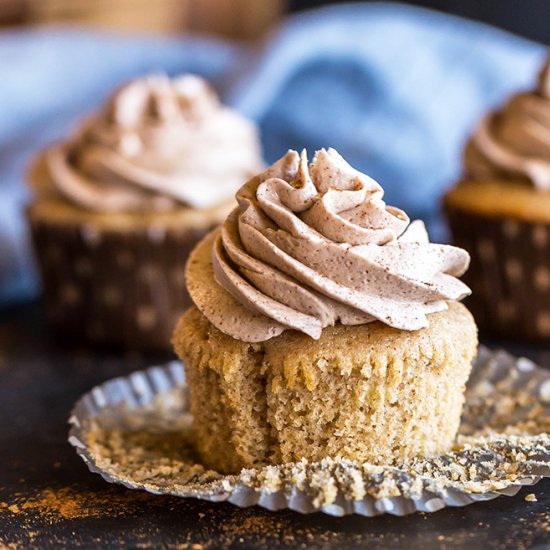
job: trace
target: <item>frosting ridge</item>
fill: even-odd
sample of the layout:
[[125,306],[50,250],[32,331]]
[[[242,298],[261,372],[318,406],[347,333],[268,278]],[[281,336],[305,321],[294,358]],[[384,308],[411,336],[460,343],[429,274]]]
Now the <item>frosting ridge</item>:
[[247,317],[241,313],[232,323],[227,312],[210,307],[204,294],[197,290],[197,280],[204,275],[188,269],[188,288],[196,305],[214,325],[235,338],[247,341],[262,341],[291,328],[318,339],[323,328],[339,322],[350,325],[379,320],[398,329],[415,330],[428,326],[427,314],[445,309],[449,300],[458,300],[469,294],[469,289],[455,278],[467,269],[469,257],[465,251],[448,245],[431,244],[422,221],[411,222],[403,211],[385,204],[382,189],[376,181],[352,168],[334,149],[321,150],[316,153],[309,167],[306,153],[289,152],[265,171],[245,184],[237,193],[238,207],[229,215],[212,247],[211,264],[215,281],[252,315]]
[[253,123],[221,104],[212,88],[200,77],[188,74],[171,79],[163,75],[154,75],[132,81],[116,91],[100,111],[83,122],[71,139],[51,146],[45,153],[46,166],[54,187],[69,200],[86,209],[97,211],[121,211],[168,210],[182,204],[197,208],[206,208],[230,199],[241,183],[259,170],[262,165],[257,130]]
[[485,116],[481,121],[465,146],[464,155],[464,163],[466,174],[471,177],[480,179],[494,176],[515,177],[526,179],[541,190],[550,190],[550,56],[539,74],[537,86],[534,90],[515,94],[499,109]]

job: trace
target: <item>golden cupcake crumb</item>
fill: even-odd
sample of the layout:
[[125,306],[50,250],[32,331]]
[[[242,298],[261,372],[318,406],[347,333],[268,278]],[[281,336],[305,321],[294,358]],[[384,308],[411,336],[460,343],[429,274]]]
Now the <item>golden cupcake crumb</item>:
[[477,345],[477,336],[474,320],[464,306],[453,302],[447,311],[430,315],[430,328],[415,332],[399,331],[378,322],[356,326],[338,326],[326,328],[318,341],[293,331],[260,343],[247,343],[236,340],[220,332],[195,308],[190,309],[180,320],[173,339],[176,351],[184,362],[189,386],[191,411],[194,415],[198,450],[203,462],[217,471],[232,472],[263,465],[295,462],[303,459],[318,461],[328,457],[365,461],[375,464],[391,464],[421,455],[432,456],[449,450],[457,432],[464,398],[463,393]]

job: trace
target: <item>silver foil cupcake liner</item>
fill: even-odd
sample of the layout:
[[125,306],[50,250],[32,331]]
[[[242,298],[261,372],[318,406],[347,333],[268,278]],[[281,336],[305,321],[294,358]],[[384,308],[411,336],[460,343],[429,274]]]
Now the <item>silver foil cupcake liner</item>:
[[306,461],[242,471],[235,475],[224,475],[204,468],[194,454],[192,420],[188,410],[184,369],[178,362],[151,368],[109,381],[93,389],[77,402],[70,418],[69,440],[92,472],[99,473],[106,481],[149,492],[218,502],[225,501],[243,507],[256,505],[272,510],[289,509],[304,513],[320,511],[336,517],[354,513],[369,517],[384,514],[404,515],[418,511],[433,512],[448,506],[462,506],[504,495],[514,496],[522,486],[531,485],[550,475],[550,374],[525,358],[516,358],[502,351],[494,352],[481,347],[468,384],[462,421],[455,448],[448,454],[433,458],[417,459],[397,467],[369,465],[341,459],[327,459],[315,463]]

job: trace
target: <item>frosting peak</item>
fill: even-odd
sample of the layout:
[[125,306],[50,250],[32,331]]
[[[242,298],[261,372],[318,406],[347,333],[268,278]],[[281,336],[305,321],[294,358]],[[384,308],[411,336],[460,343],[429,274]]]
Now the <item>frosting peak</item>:
[[521,178],[526,179],[541,190],[550,190],[550,56],[539,73],[537,86],[533,91],[516,93],[498,110],[484,117],[465,146],[464,160],[465,170],[468,176],[481,179],[494,176]]
[[153,75],[131,82],[117,91],[106,105],[104,109],[104,115],[107,120],[125,130],[137,130],[141,125],[148,123],[152,125],[175,124],[202,118],[219,108],[219,100],[214,92],[207,82],[197,76],[188,74],[170,80],[166,75]]
[[202,79],[191,74],[171,79],[163,75],[153,75],[130,82],[115,92],[101,110],[83,123],[71,140],[53,146],[46,153],[47,166],[54,186],[70,200],[87,209],[98,211],[115,211],[166,210],[182,204],[197,208],[206,208],[230,199],[242,181],[256,172],[262,165],[256,128],[253,124],[221,104],[212,88]]
[[323,328],[339,322],[350,325],[367,323],[377,319],[398,329],[415,330],[428,326],[427,314],[445,309],[447,301],[460,299],[469,294],[469,289],[455,278],[467,269],[469,257],[465,251],[448,245],[430,244],[424,225],[419,220],[412,223],[404,212],[384,203],[382,189],[376,181],[352,168],[334,149],[322,150],[316,153],[309,167],[306,153],[291,151],[260,175],[246,183],[237,193],[238,206],[229,216],[215,240],[211,252],[211,266],[215,280],[239,305],[239,316],[221,306],[213,307],[210,296],[199,280],[208,280],[207,271],[201,272],[192,258],[187,273],[189,291],[196,305],[216,327],[236,338],[247,341],[263,341],[288,329],[298,330],[318,339]]

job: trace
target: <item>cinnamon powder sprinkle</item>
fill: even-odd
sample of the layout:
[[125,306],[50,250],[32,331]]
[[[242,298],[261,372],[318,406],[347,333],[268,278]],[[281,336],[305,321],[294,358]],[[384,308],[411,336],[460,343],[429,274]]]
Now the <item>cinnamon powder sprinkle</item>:
[[38,514],[48,523],[54,523],[65,520],[107,516],[122,516],[130,514],[137,508],[138,504],[156,501],[155,497],[147,493],[137,492],[128,493],[122,490],[108,487],[100,493],[94,492],[76,487],[62,487],[60,488],[45,488],[37,490],[35,494],[31,496],[20,494],[15,494],[12,502],[0,502],[0,515],[5,514],[25,515]]

